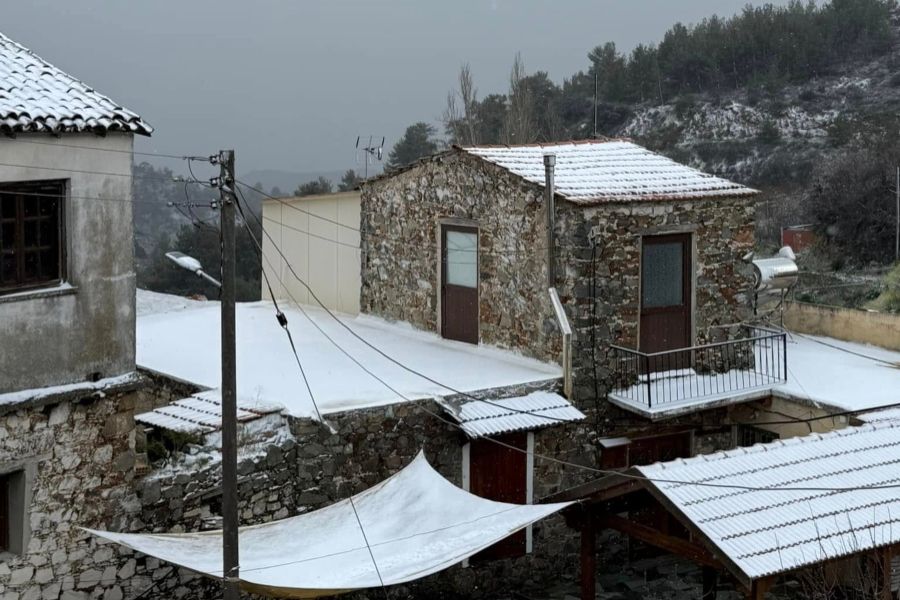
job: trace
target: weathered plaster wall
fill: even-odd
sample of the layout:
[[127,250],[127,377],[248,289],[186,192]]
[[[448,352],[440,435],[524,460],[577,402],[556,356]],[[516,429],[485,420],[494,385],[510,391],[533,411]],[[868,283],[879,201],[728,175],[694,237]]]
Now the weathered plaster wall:
[[[16,139],[0,139],[0,163],[26,165],[22,167],[0,166],[0,181],[9,182],[48,179],[68,179],[70,197],[65,200],[66,230],[67,280],[75,289],[56,295],[38,293],[13,296],[0,296],[0,393],[11,391],[83,381],[96,374],[103,378],[134,371],[135,365],[135,278],[133,266],[132,220],[132,135],[110,133],[106,138],[83,133],[58,137],[20,134]],[[108,152],[86,149],[92,147],[122,151]],[[86,171],[122,174],[118,175],[100,175]],[[85,149],[74,149],[70,145],[83,145]]]

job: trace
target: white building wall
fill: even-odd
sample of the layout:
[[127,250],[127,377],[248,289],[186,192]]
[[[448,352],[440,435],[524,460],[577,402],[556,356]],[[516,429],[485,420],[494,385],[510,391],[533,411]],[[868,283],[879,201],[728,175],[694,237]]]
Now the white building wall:
[[132,199],[132,135],[111,133],[105,137],[88,134],[64,134],[59,138],[37,134],[21,134],[14,138],[0,138],[0,182],[58,179],[68,180],[68,196],[64,201],[66,263],[66,286],[0,296],[0,393],[84,381],[90,378],[115,376],[135,370],[135,276],[133,264]]
[[[267,235],[263,235],[263,266],[278,299],[288,301],[292,298],[300,303],[315,304],[307,289],[291,274],[290,264],[298,276],[308,283],[319,299],[330,309],[349,314],[359,313],[360,277],[360,201],[358,191],[331,194],[263,201],[263,225]],[[268,298],[268,291],[263,281],[262,298]],[[284,258],[276,251],[275,244],[282,250]]]

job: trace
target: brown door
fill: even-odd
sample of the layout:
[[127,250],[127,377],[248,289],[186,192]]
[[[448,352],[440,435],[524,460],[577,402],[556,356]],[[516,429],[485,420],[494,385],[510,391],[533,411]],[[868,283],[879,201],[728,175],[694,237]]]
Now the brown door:
[[[470,492],[488,499],[506,503],[525,504],[527,491],[527,460],[525,452],[527,448],[527,432],[518,432],[495,437],[502,445],[489,440],[479,439],[471,441],[469,462],[470,482]],[[487,548],[472,557],[473,562],[515,557],[524,555],[526,547],[526,533],[524,529]],[[517,451],[509,446],[522,450]]]
[[445,338],[476,344],[479,340],[478,313],[478,240],[477,229],[468,227],[444,225],[441,230],[442,265],[441,300],[441,335]]
[[[689,347],[691,343],[691,315],[692,263],[690,234],[644,236],[642,247],[641,284],[640,351],[650,353]],[[651,365],[651,370],[662,370],[674,365],[661,365]]]

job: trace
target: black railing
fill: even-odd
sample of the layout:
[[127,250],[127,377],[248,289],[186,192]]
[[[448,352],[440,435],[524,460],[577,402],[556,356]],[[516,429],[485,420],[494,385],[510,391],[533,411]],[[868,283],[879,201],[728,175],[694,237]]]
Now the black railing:
[[787,377],[786,336],[784,332],[758,327],[749,327],[744,330],[741,337],[726,341],[655,353],[647,353],[612,345],[613,384],[610,396],[618,400],[651,408],[666,404],[723,399],[784,383]]

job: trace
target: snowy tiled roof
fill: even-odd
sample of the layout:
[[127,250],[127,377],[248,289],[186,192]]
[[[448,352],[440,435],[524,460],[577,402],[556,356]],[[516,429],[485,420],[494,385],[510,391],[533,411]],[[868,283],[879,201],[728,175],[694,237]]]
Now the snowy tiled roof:
[[[648,477],[673,481],[769,488],[765,491],[701,486],[659,482],[653,484],[675,507],[691,520],[727,560],[751,580],[826,560],[900,542],[900,495],[897,488],[865,489],[880,486],[900,485],[900,422],[887,422],[796,438],[698,457],[640,467],[639,471]],[[791,490],[773,488],[807,488]]]
[[128,110],[42,59],[26,48],[0,33],[0,130],[6,133],[23,132],[43,132],[52,133],[90,131],[98,132],[119,131],[150,135],[152,128],[135,113]]
[[543,185],[545,180],[543,158],[546,153],[556,155],[555,178],[556,192],[566,199],[579,204],[593,204],[610,201],[667,200],[754,195],[756,190],[693,169],[625,140],[591,140],[538,145],[460,147],[463,151],[500,166],[533,183]]
[[[219,430],[222,426],[222,410],[221,395],[218,389],[199,393],[192,396],[135,416],[137,422],[163,429],[185,433],[201,434]],[[244,402],[238,401],[237,418],[238,422],[245,422],[257,419],[265,415],[280,412],[279,408]]]
[[551,392],[537,391],[525,396],[498,400],[481,401],[475,400],[465,402],[456,408],[445,404],[466,434],[473,438],[517,431],[533,430],[566,422],[572,422],[584,419],[585,415],[560,395]]

